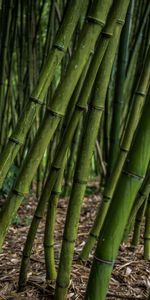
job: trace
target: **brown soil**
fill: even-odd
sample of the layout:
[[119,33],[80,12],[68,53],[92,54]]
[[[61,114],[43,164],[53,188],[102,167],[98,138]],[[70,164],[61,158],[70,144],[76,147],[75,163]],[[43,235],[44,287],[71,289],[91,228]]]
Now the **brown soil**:
[[[25,291],[21,293],[16,292],[19,271],[22,251],[31,218],[33,215],[36,204],[35,196],[31,196],[29,200],[25,200],[19,211],[19,218],[15,222],[19,222],[19,224],[13,224],[10,229],[3,249],[3,253],[0,254],[0,299],[7,299],[11,300],[16,299],[53,299],[52,295],[54,291],[54,285],[51,283],[48,287],[45,281],[45,272],[43,248],[43,240],[44,220],[41,224],[36,239],[31,259],[30,269],[28,275],[28,283]],[[107,299],[111,300],[120,299],[148,299],[148,296],[150,288],[150,266],[149,262],[143,260],[143,256],[142,233],[141,236],[141,243],[135,252],[132,251],[129,244],[124,244],[120,247],[120,251],[115,265],[110,283]],[[68,295],[68,299],[77,300],[83,300],[85,291],[92,259],[92,254],[89,259],[89,260],[85,266],[78,263],[77,259],[93,221],[95,214],[96,208],[100,200],[98,196],[95,195],[91,196],[85,197],[81,217],[79,229],[78,238],[76,245],[72,274]],[[56,262],[58,264],[62,234],[62,229],[66,212],[67,204],[68,199],[61,199],[58,208],[55,236],[56,240],[55,246]]]

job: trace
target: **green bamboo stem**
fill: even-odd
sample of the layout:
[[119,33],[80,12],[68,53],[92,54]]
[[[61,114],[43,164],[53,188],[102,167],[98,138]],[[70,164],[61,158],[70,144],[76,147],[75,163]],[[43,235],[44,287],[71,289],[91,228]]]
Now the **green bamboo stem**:
[[143,205],[144,201],[147,199],[150,192],[150,174],[149,172],[144,181],[141,188],[138,193],[133,206],[131,212],[128,222],[125,229],[124,236],[123,240],[126,240],[128,237],[130,231],[133,226],[137,213],[142,205]]
[[17,28],[17,17],[18,5],[17,2],[15,8],[15,13],[14,22],[12,19],[10,26],[11,28],[12,26],[12,31],[13,39],[11,45],[11,51],[9,63],[9,64],[8,82],[5,97],[3,94],[3,98],[5,98],[4,102],[4,104],[2,116],[3,116],[1,122],[2,120],[1,129],[1,142],[2,150],[5,145],[7,137],[7,129],[9,125],[8,122],[8,116],[7,112],[9,108],[10,103],[9,102],[10,87],[10,83],[12,79],[13,60],[14,48],[16,36]]
[[13,0],[9,1],[8,7],[6,7],[6,14],[5,25],[3,29],[2,41],[0,42],[2,43],[0,57],[1,62],[0,69],[0,108],[1,106],[0,113],[0,125],[1,131],[0,140],[0,144],[3,145],[3,139],[4,137],[2,128],[3,126],[4,119],[3,114],[5,110],[5,104],[6,104],[3,100],[5,93],[5,87],[6,73],[5,71],[7,58],[8,50],[8,45],[10,33],[10,27],[12,18]]
[[66,198],[70,193],[70,191],[72,183],[74,171],[76,159],[77,150],[79,145],[80,132],[81,126],[81,122],[80,122],[76,130],[72,143],[71,147],[69,161],[67,167],[68,168],[65,183],[65,190],[64,194]]
[[145,200],[139,209],[137,213],[137,215],[135,219],[134,230],[132,239],[131,244],[132,247],[135,248],[137,247],[140,241],[141,226],[144,216],[147,204],[147,199],[145,199]]
[[108,287],[109,281],[114,263],[116,259],[126,224],[128,220],[131,210],[133,204],[137,193],[141,186],[148,167],[150,156],[150,136],[149,132],[150,128],[150,99],[148,98],[145,105],[135,137],[135,138],[123,169],[111,203],[101,232],[99,238],[90,275],[87,288],[85,299],[94,300],[105,300]]
[[[75,243],[77,235],[78,225],[80,216],[80,212],[90,169],[90,164],[95,145],[96,140],[99,127],[103,111],[107,88],[116,51],[120,32],[122,27],[120,25],[116,33],[111,40],[102,62],[99,70],[97,74],[96,80],[93,89],[92,100],[89,106],[89,110],[88,115],[86,119],[79,152],[75,173],[73,185],[69,202],[63,237],[63,241],[62,246],[59,266],[57,280],[55,296],[56,299],[66,299],[67,290],[69,285],[71,268],[72,264]],[[125,7],[123,6],[124,10],[127,9],[127,1]]]
[[40,108],[43,102],[48,88],[52,80],[55,73],[55,69],[61,61],[67,49],[74,30],[75,28],[82,10],[83,1],[75,0],[77,1],[69,1],[68,9],[67,9],[64,20],[60,28],[56,37],[52,48],[48,56],[37,83],[30,97],[30,98],[25,107],[14,131],[10,138],[6,147],[1,156],[0,165],[0,186],[2,186],[5,177],[21,146],[24,142],[27,134],[31,126],[36,114]]
[[111,152],[110,150],[109,165],[109,174],[111,174],[119,153],[120,135],[120,128],[122,117],[122,113],[124,105],[123,89],[126,76],[126,71],[128,59],[129,39],[130,30],[131,24],[131,16],[133,1],[131,1],[129,6],[125,22],[125,24],[122,31],[120,40],[119,51],[117,61],[117,73],[115,85],[115,92],[113,104],[113,110],[111,132],[110,144]]
[[53,189],[52,190],[49,202],[50,202],[50,211],[49,218],[46,219],[45,231],[44,240],[44,251],[45,255],[46,273],[46,278],[49,280],[55,280],[57,275],[56,270],[55,264],[54,245],[54,229],[55,225],[56,213],[59,196],[61,192],[62,182],[64,172],[64,168],[66,159],[66,157],[63,162],[63,165],[59,172],[58,177]]
[[142,73],[141,74],[137,88],[134,97],[132,109],[129,117],[124,135],[121,143],[119,156],[115,165],[112,173],[110,178],[108,178],[103,194],[103,199],[102,203],[99,208],[93,225],[87,240],[81,253],[80,258],[84,261],[86,261],[90,252],[92,249],[98,237],[99,233],[101,229],[106,215],[116,186],[124,164],[126,158],[129,151],[130,147],[140,116],[142,107],[144,103],[148,88],[150,75],[150,47],[149,49]]
[[146,260],[150,260],[150,196],[149,196],[147,205],[146,214],[145,230],[144,235],[144,259]]
[[148,6],[145,11],[144,14],[141,24],[140,29],[138,32],[138,35],[134,46],[130,60],[128,66],[127,71],[127,75],[124,86],[124,97],[126,100],[123,113],[122,120],[122,128],[124,123],[125,125],[125,118],[126,120],[129,105],[129,101],[132,93],[134,78],[135,78],[136,68],[139,56],[140,47],[144,29],[146,25],[149,16],[150,10],[150,3],[148,3]]

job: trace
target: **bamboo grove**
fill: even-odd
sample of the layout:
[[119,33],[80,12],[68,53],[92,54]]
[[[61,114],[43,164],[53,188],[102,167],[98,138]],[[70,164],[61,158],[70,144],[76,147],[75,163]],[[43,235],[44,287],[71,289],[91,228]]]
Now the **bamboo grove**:
[[[95,209],[95,220],[78,259],[81,264],[86,264],[89,254],[93,254],[93,261],[85,295],[85,300],[102,300],[106,299],[111,273],[116,260],[121,243],[128,241],[129,235],[132,235],[131,245],[135,249],[139,242],[141,227],[144,221],[144,260],[150,260],[150,2],[146,0],[67,0],[36,1],[0,0],[0,7],[0,118],[0,179],[1,195],[5,195],[1,205],[0,216],[0,248],[2,249],[9,227],[25,197],[26,201],[36,185],[37,206],[34,213],[24,246],[18,282],[18,292],[26,288],[30,259],[37,231],[42,219],[45,224],[45,232],[43,232],[43,247],[45,258],[46,278],[47,282],[55,282],[55,299],[60,300],[66,299],[69,286],[82,206],[88,183],[92,177],[99,179],[99,192],[101,200],[97,212]],[[61,250],[58,266],[55,260],[55,228],[57,208],[60,196],[68,199],[68,208],[60,246]]]

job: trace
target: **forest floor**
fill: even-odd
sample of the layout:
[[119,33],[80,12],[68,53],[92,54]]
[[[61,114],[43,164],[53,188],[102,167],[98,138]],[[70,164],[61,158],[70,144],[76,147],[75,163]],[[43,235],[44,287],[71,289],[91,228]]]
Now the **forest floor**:
[[[43,299],[53,299],[52,294],[54,291],[54,284],[47,286],[45,282],[45,272],[43,246],[43,242],[44,220],[40,225],[34,246],[33,252],[31,258],[31,262],[28,275],[28,283],[25,291],[21,293],[16,293],[22,251],[31,220],[37,203],[34,194],[27,200],[25,200],[19,211],[18,216],[14,219],[13,224],[10,228],[3,248],[3,252],[0,255],[0,299],[10,300],[21,299]],[[133,299],[148,299],[148,295],[150,290],[150,263],[143,260],[143,256],[142,233],[141,236],[141,243],[134,252],[132,250],[129,244],[123,244],[120,248],[119,254],[113,271],[107,296],[107,300],[124,299],[124,300]],[[78,237],[76,244],[72,274],[68,295],[68,299],[75,300],[83,300],[92,259],[92,254],[90,257],[86,265],[79,264],[77,260],[86,238],[94,219],[96,208],[100,200],[99,196],[95,194],[85,196],[80,222]],[[62,229],[64,222],[68,199],[60,199],[58,207],[55,235],[55,245],[56,263],[58,264],[62,234]]]

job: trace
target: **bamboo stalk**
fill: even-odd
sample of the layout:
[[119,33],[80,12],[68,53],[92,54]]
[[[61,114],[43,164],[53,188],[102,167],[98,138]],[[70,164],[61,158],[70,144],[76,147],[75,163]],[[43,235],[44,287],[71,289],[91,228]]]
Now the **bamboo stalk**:
[[139,243],[140,239],[141,228],[141,224],[143,220],[147,204],[147,199],[145,199],[145,200],[139,209],[137,213],[137,215],[135,219],[135,223],[134,228],[133,237],[131,242],[131,246],[134,248],[136,248]]
[[109,164],[108,169],[109,167],[109,174],[111,174],[119,153],[120,135],[120,129],[124,104],[125,99],[123,93],[124,84],[126,76],[126,72],[128,60],[129,38],[131,23],[132,9],[133,1],[130,3],[126,17],[125,23],[122,31],[120,40],[119,51],[117,61],[117,73],[115,85],[115,92],[113,104],[113,111],[112,120],[110,144],[111,152],[110,150]]
[[135,218],[138,211],[142,205],[144,201],[148,198],[148,195],[150,191],[150,176],[149,171],[143,183],[141,188],[138,193],[133,206],[131,212],[128,222],[126,226],[124,234],[124,238],[122,239],[126,240],[132,227],[134,223]]

